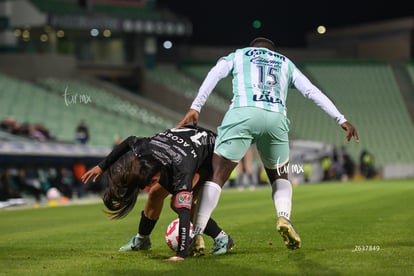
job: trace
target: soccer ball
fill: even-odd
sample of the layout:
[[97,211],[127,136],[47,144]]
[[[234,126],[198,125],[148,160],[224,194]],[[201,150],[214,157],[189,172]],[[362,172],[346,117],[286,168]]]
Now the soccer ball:
[[60,199],[61,195],[61,194],[57,188],[53,187],[51,188],[47,191],[46,195],[49,200],[56,200]]
[[[171,250],[176,251],[178,246],[179,226],[179,218],[175,219],[168,225],[166,230],[165,235],[166,242],[168,246]],[[190,239],[194,238],[193,237],[193,226],[191,222],[190,224]]]

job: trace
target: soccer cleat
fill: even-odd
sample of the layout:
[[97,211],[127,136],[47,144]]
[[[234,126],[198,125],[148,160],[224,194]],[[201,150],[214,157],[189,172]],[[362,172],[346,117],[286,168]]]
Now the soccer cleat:
[[211,254],[216,255],[222,255],[228,253],[233,249],[234,243],[232,239],[229,235],[226,235],[226,236],[214,240],[214,244],[212,249]]
[[145,250],[149,250],[151,247],[151,241],[149,236],[145,237],[141,237],[133,236],[128,242],[119,249],[119,251],[132,251]]
[[294,229],[289,220],[284,217],[279,217],[277,221],[277,223],[276,228],[279,233],[283,239],[285,244],[287,248],[292,250],[301,248],[301,239]]
[[203,237],[200,235],[195,235],[189,247],[189,255],[192,256],[204,256],[204,252],[205,246]]

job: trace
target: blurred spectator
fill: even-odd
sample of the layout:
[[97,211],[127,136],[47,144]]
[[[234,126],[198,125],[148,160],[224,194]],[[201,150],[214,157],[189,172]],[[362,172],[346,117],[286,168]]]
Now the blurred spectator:
[[331,169],[332,161],[331,157],[327,154],[325,155],[324,155],[321,161],[321,165],[323,173],[323,177],[322,179],[323,181],[327,181],[331,179],[332,178]]
[[312,164],[309,162],[304,162],[303,168],[303,172],[304,182],[307,183],[311,182],[312,176]]
[[36,125],[32,125],[30,129],[30,135],[34,138],[40,141],[42,141],[51,140],[52,138],[50,135],[49,130],[44,126],[40,124],[34,124]]
[[32,138],[39,141],[44,141],[48,140],[53,139],[50,134],[47,128],[41,124],[33,124],[25,123],[19,124],[13,116],[8,116],[1,121],[0,125],[1,129],[15,135],[23,136],[28,138]]
[[19,168],[18,171],[16,178],[16,184],[19,190],[19,191],[28,193],[34,196],[37,203],[41,203],[41,197],[44,193],[42,189],[41,190],[41,185],[35,170],[33,169],[29,169],[28,168],[27,173],[25,168]]
[[334,155],[332,159],[331,168],[330,167],[331,173],[331,179],[334,180],[345,180],[346,176],[345,171],[343,165],[340,160],[338,155]]
[[344,147],[343,150],[343,165],[347,179],[353,179],[355,172],[355,163]]
[[30,125],[27,123],[23,123],[18,125],[17,126],[13,131],[12,134],[27,137],[31,137],[30,134]]
[[232,172],[229,177],[226,186],[227,184],[227,187],[233,188],[237,186],[236,180],[237,178],[237,166]]
[[236,168],[237,176],[236,180],[236,184],[239,190],[243,190],[248,187],[252,190],[256,187],[258,181],[256,175],[253,171],[253,148],[251,145],[250,147],[247,151],[244,157],[241,159]]
[[360,171],[363,176],[368,179],[369,179],[373,178],[376,174],[375,165],[375,160],[373,155],[365,149],[361,152],[360,157]]
[[321,164],[323,172],[323,181],[336,180],[347,181],[354,177],[355,169],[355,164],[351,157],[344,147],[340,148],[334,148],[332,152],[332,156],[328,154],[324,155],[321,161]]
[[57,171],[56,176],[52,183],[53,183],[52,186],[58,189],[61,194],[65,197],[69,199],[73,198],[73,192],[74,180],[71,171],[66,168],[62,167]]
[[118,136],[115,138],[115,140],[113,145],[113,149],[114,148],[118,145],[123,141],[122,137]]
[[76,129],[75,136],[76,141],[77,141],[82,144],[86,144],[88,142],[89,138],[89,133],[88,128],[85,123],[82,119]]
[[[66,202],[75,196],[84,197],[86,192],[85,184],[77,182],[76,176],[82,175],[87,168],[82,162],[71,167],[62,167],[58,168],[52,167],[20,167],[19,169],[9,168],[3,170],[0,167],[0,208],[4,208],[27,203],[27,197],[33,196],[35,200],[33,207],[38,208],[43,199],[47,198],[52,188],[56,188],[59,192],[61,202]],[[88,191],[97,194],[102,193],[106,185],[106,178],[103,178],[88,186]]]
[[25,202],[20,192],[16,187],[13,182],[13,181],[10,169],[4,169],[0,174],[0,208],[4,208],[6,207],[25,204]]
[[13,131],[18,128],[18,124],[16,120],[13,116],[8,116],[2,120],[0,124],[1,129],[11,133],[15,132]]
[[85,190],[83,182],[81,181],[81,177],[86,173],[87,169],[85,164],[83,163],[78,163],[80,162],[73,164],[73,168],[74,186],[74,191],[77,195],[79,199],[80,198],[84,196],[85,192]]
[[33,125],[29,125],[28,127],[29,129],[29,133],[30,137],[42,142],[46,141],[47,138],[46,137],[43,133],[34,126]]

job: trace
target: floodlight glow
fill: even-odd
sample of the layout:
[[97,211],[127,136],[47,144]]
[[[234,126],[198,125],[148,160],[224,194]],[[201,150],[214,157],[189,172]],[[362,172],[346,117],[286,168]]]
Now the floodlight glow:
[[322,25],[321,25],[317,27],[317,32],[320,34],[325,34],[326,32],[326,27]]
[[170,41],[168,40],[163,42],[163,47],[166,49],[171,49],[173,45],[174,44]]
[[97,37],[99,34],[99,30],[94,28],[95,29],[91,29],[90,31],[90,35],[94,37]]

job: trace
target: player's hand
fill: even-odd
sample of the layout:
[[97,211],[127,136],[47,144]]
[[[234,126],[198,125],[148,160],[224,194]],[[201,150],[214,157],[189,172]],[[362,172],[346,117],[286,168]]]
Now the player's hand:
[[355,141],[357,143],[359,143],[359,138],[356,130],[354,126],[348,122],[345,122],[341,124],[341,126],[347,133],[345,138],[347,142],[351,142],[350,141],[353,136]]
[[93,178],[93,182],[97,182],[96,181],[103,172],[101,168],[99,166],[95,166],[84,174],[81,178],[82,182],[86,184],[87,183],[88,183],[91,178]]
[[186,259],[183,258],[178,256],[175,256],[165,259],[167,261],[182,261]]
[[199,112],[193,109],[190,109],[185,116],[182,121],[180,121],[176,127],[178,128],[182,127],[187,124],[191,122],[193,125],[197,125],[198,122]]

